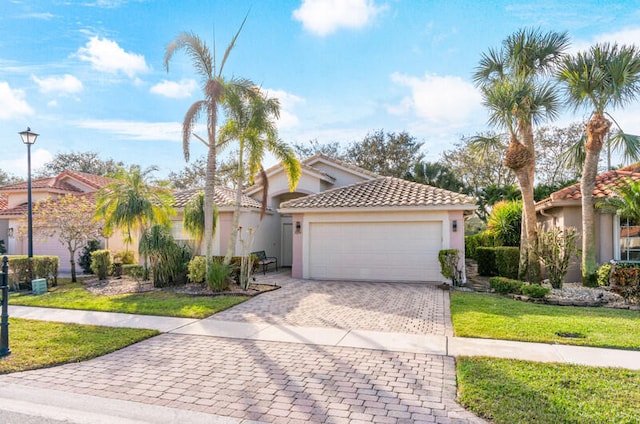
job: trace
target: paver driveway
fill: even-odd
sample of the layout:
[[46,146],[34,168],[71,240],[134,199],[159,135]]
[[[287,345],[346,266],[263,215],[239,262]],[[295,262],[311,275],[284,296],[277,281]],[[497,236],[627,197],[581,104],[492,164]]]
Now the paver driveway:
[[[444,356],[354,348],[175,334],[164,334],[105,356],[82,363],[0,377],[0,383],[5,382],[197,411],[264,422],[287,423],[319,422],[334,423],[380,422],[385,423],[465,423],[484,422],[456,404],[455,366],[453,358]],[[284,279],[282,289],[259,296],[222,314],[223,319],[276,321],[288,324],[338,326],[377,330],[390,329],[407,332],[447,332],[445,302],[448,298],[436,288],[391,284],[300,282]],[[436,325],[418,323],[432,315],[443,322]],[[424,302],[435,299],[440,305],[421,305],[413,296]],[[383,297],[385,302],[375,303],[375,297]]]

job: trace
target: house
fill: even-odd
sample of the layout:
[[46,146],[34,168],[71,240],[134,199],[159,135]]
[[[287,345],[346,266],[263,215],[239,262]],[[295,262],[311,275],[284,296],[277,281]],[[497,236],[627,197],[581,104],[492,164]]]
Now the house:
[[[613,259],[620,260],[640,260],[640,228],[637,223],[620,218],[614,211],[596,208],[595,229],[597,244],[597,261],[601,264]],[[563,228],[574,227],[580,236],[582,230],[581,187],[580,182],[552,193],[550,197],[541,201],[536,204],[537,218],[543,229],[558,227]],[[596,183],[593,193],[595,200],[613,196],[615,186],[626,179],[640,180],[640,162],[620,169],[604,172],[596,177]],[[567,277],[567,281],[582,281],[579,258],[571,263]],[[578,238],[578,248],[581,242]]]
[[[243,228],[254,227],[255,235],[252,251],[264,250],[268,256],[277,257],[280,266],[291,266],[293,277],[308,279],[388,281],[442,281],[438,259],[439,249],[455,248],[464,253],[464,218],[476,209],[475,201],[467,196],[404,180],[382,176],[339,160],[319,154],[301,162],[302,175],[294,192],[290,192],[286,175],[282,166],[277,165],[265,171],[268,179],[267,212],[263,219],[259,219],[264,180],[258,178],[255,184],[244,191],[240,224]],[[216,199],[219,210],[219,222],[214,244],[214,254],[224,254],[231,227],[234,193],[230,190],[216,188]],[[176,193],[176,206],[183,206],[188,194]],[[174,234],[180,237],[180,212],[176,219]],[[235,254],[240,254],[242,247],[238,242]]]
[[[0,187],[0,239],[4,240],[7,253],[11,255],[26,255],[28,249],[26,236],[22,235],[20,227],[26,227],[27,203],[28,193],[27,182],[20,182]],[[113,180],[104,177],[86,173],[67,170],[54,177],[32,179],[32,199],[33,203],[49,198],[61,197],[68,194],[92,196],[96,191]],[[65,271],[70,269],[69,256],[67,248],[59,243],[56,238],[41,239],[34,231],[33,244],[34,255],[52,255],[60,257],[59,269]],[[101,240],[105,247],[115,251],[124,250],[124,246],[121,236],[114,236]]]

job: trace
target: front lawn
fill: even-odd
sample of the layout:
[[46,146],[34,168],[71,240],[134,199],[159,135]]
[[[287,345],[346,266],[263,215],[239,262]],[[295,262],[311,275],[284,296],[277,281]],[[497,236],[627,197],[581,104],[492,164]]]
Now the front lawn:
[[457,363],[458,401],[470,411],[495,423],[534,423],[538,424],[573,423],[640,423],[640,371],[561,364],[548,364],[524,361],[474,357],[459,357]]
[[16,305],[86,310],[164,316],[193,318],[202,319],[249,299],[245,296],[193,296],[162,291],[154,292],[121,294],[115,295],[99,295],[88,292],[81,283],[67,283],[50,288],[48,293],[36,296],[22,293],[11,293],[9,300],[9,304]]
[[[455,336],[525,341],[532,342],[555,343],[640,350],[640,312],[605,308],[592,308],[544,305],[518,301],[496,295],[462,292],[451,292],[451,310]],[[574,337],[563,337],[557,334],[569,335]]]
[[22,371],[87,360],[115,351],[137,342],[159,334],[159,332],[154,330],[123,328],[116,328],[97,326],[49,322],[10,318],[9,339],[10,355],[0,359],[0,374]]

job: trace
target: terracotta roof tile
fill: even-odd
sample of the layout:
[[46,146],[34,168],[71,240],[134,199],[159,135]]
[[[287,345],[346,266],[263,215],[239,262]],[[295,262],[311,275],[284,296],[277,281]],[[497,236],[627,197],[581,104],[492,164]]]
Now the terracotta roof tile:
[[357,166],[347,162],[334,158],[328,156],[321,153],[315,155],[306,159],[301,163],[308,165],[318,159],[323,159],[340,165],[353,171],[370,176],[370,177],[377,178],[381,176],[381,175],[363,168]]
[[380,177],[375,179],[350,185],[295,199],[283,203],[279,206],[284,209],[293,208],[321,208],[384,207],[396,206],[417,207],[462,205],[475,206],[475,200],[465,195],[426,185],[391,177]]
[[[12,208],[6,208],[4,209],[0,208],[0,216],[11,216],[27,214],[28,210],[28,203],[26,202]],[[92,201],[95,201],[95,195],[94,191],[89,193],[73,193],[74,196],[79,197],[85,197]]]
[[[43,189],[54,189],[72,192],[80,192],[82,191],[65,181],[61,181],[54,177],[49,177],[47,178],[32,179],[32,190]],[[0,192],[19,191],[27,190],[28,181],[11,184],[0,187]]]
[[67,170],[57,176],[56,178],[60,178],[66,175],[73,177],[82,182],[95,188],[95,189],[99,189],[115,180],[112,178],[91,174],[89,173]]
[[8,207],[8,199],[6,195],[0,194],[0,212]]
[[[600,198],[609,197],[614,193],[613,189],[621,184],[624,179],[629,178],[635,181],[640,180],[640,164],[636,164],[618,170],[608,171],[596,177],[596,183],[593,192],[593,197]],[[552,201],[569,200],[577,200],[581,199],[581,184],[577,183],[552,193],[549,199]],[[548,202],[550,200],[546,199],[538,203]]]
[[[214,201],[218,207],[229,206],[234,206],[235,202],[236,194],[235,190],[222,187],[216,187],[215,192]],[[198,192],[202,191],[202,189],[190,189],[174,193],[175,200],[174,207],[179,208],[184,207],[189,200]],[[261,209],[261,203],[250,197],[243,194],[241,204],[242,207],[254,208]]]

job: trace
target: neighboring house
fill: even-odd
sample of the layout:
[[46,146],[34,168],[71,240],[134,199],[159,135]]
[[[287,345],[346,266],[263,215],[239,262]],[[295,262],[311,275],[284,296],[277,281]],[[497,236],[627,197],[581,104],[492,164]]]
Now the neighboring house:
[[[268,180],[267,213],[261,222],[259,216],[264,182],[259,177],[255,184],[244,191],[243,206],[240,224],[243,228],[254,227],[255,235],[252,251],[264,250],[268,256],[278,257],[279,266],[291,266],[294,278],[347,280],[437,282],[443,281],[437,256],[440,249],[457,248],[461,253],[460,267],[464,270],[464,218],[475,210],[475,201],[467,196],[408,181],[382,176],[344,162],[320,154],[301,162],[302,174],[295,191],[290,193],[286,175],[280,164],[265,171]],[[215,188],[220,217],[214,247],[214,254],[224,255],[231,228],[231,220],[235,195],[231,190]],[[176,194],[176,206],[180,209],[196,190]],[[179,211],[174,228],[174,235],[181,239],[181,215]],[[236,254],[241,254],[242,246],[238,242]]]
[[[26,255],[28,250],[26,233],[27,205],[27,182],[21,182],[0,187],[0,239],[4,240],[9,255]],[[108,178],[85,173],[66,170],[55,177],[32,179],[32,199],[33,203],[49,198],[61,197],[67,194],[92,196],[96,191],[113,180]],[[60,256],[59,269],[65,271],[70,269],[68,249],[58,242],[57,237],[44,239],[38,236],[37,232],[34,228],[33,245],[34,255],[53,255]],[[124,249],[121,236],[113,236],[112,237],[101,240],[105,247],[115,251]]]
[[[597,245],[597,261],[601,264],[613,259],[620,260],[640,260],[640,223],[630,222],[619,217],[614,211],[596,208],[595,226]],[[537,203],[536,208],[538,221],[544,230],[555,227],[563,228],[574,227],[581,235],[582,227],[581,200],[581,183],[577,183],[552,193],[550,197]],[[615,186],[625,179],[640,180],[640,163],[616,170],[608,171],[597,176],[593,194],[596,200],[613,196]],[[572,263],[566,281],[581,281],[580,258],[576,258]],[[581,243],[579,236],[578,243],[579,248]]]

